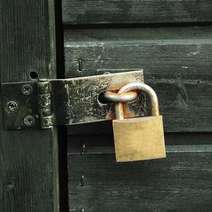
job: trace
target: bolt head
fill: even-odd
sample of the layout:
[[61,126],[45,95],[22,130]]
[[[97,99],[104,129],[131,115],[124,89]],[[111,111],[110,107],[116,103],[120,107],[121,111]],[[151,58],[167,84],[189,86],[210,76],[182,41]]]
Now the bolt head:
[[29,84],[24,84],[22,87],[22,94],[27,96],[31,94],[33,89],[31,85]]
[[7,110],[10,112],[16,112],[18,109],[18,103],[14,101],[9,101],[7,104]]
[[27,127],[32,127],[35,123],[35,118],[31,115],[27,115],[24,119],[24,125]]

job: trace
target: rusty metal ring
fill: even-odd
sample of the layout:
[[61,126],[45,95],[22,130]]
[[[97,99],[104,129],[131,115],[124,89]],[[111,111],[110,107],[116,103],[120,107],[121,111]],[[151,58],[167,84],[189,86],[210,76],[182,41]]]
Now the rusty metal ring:
[[107,101],[115,103],[123,102],[122,103],[131,101],[137,98],[138,94],[136,91],[131,91],[124,93],[120,94],[110,91],[106,91],[104,95],[104,97]]
[[[159,116],[159,107],[158,98],[156,92],[148,85],[144,83],[140,82],[131,82],[133,83],[129,83],[121,88],[120,89],[118,92],[119,95],[125,93],[127,93],[131,91],[138,90],[144,92],[150,97],[151,103],[152,115],[155,116]],[[123,107],[120,101],[117,105],[116,103],[116,107],[118,110]]]

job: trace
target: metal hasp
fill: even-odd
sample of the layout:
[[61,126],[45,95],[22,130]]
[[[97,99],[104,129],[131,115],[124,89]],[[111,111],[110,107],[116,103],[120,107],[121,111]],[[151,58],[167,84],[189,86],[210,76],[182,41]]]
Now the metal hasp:
[[[44,79],[35,81],[12,83],[4,83],[1,85],[2,91],[4,125],[6,129],[13,130],[19,130],[27,128],[50,128],[56,125],[68,125],[101,121],[113,119],[114,115],[114,108],[112,104],[105,104],[100,101],[99,96],[106,91],[116,92],[123,86],[130,82],[138,81],[143,83],[143,71],[140,70],[133,71],[85,77],[62,79]],[[142,113],[140,109],[141,102],[141,98],[133,101],[129,104],[128,113],[129,116],[138,116]]]

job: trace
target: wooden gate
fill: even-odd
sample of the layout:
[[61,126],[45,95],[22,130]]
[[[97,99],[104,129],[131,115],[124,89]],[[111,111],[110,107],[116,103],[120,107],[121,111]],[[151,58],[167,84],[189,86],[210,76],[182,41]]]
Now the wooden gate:
[[[33,130],[7,131],[0,123],[0,212],[57,212],[61,211],[80,212],[98,212],[183,211],[212,211],[212,205],[212,108],[212,71],[212,2],[208,0],[100,0],[65,0],[61,1],[47,0],[23,0],[19,1],[7,0],[0,0],[0,15],[1,19],[0,32],[0,70],[1,82],[15,82],[31,80],[38,78],[63,78],[96,75],[123,69],[143,68],[145,81],[153,87],[158,94],[166,132],[167,158],[160,160],[120,164],[115,162],[111,122],[56,128],[49,130]],[[0,112],[0,120],[2,124],[4,120]],[[3,106],[0,99],[1,111]]]

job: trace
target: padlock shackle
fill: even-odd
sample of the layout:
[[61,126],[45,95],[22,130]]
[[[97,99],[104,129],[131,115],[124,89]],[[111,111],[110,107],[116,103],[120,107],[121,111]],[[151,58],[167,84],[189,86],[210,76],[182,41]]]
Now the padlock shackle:
[[[119,90],[118,94],[120,94],[134,90],[138,90],[143,91],[150,97],[151,105],[151,115],[154,116],[159,116],[159,107],[158,98],[156,92],[148,85],[144,83],[138,82],[133,82],[124,86]],[[118,113],[118,117],[115,118],[122,120],[123,118],[124,120],[124,114],[123,107],[122,103],[119,103],[115,105],[115,111],[117,115]]]

